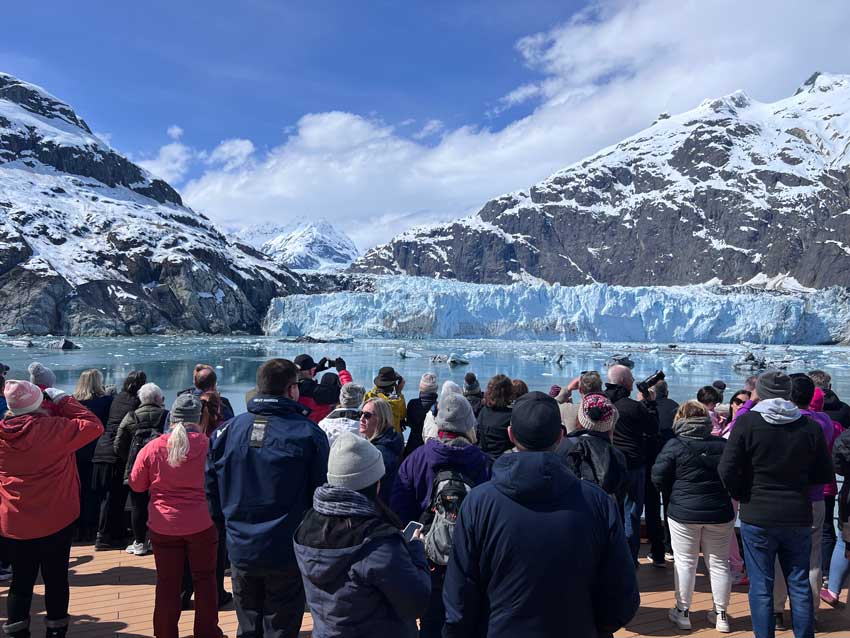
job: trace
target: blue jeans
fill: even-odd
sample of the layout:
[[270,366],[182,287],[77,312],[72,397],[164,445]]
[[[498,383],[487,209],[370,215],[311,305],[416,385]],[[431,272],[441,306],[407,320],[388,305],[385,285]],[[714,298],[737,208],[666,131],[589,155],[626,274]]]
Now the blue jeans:
[[627,482],[624,500],[621,507],[621,514],[623,518],[625,535],[634,561],[636,564],[640,546],[640,523],[644,505],[645,491],[645,474],[646,468],[643,466],[627,472]]
[[811,541],[811,527],[764,528],[748,524],[742,521],[740,526],[750,584],[749,599],[754,635],[758,638],[775,638],[775,625],[773,603],[773,588],[775,576],[775,563],[777,556],[786,577],[787,587],[791,605],[794,638],[814,638],[814,624],[812,591],[808,580],[810,563]]
[[845,543],[840,536],[837,539],[831,558],[831,564],[828,583],[828,590],[836,594],[840,594],[844,585],[846,585],[848,573],[850,573],[850,564],[845,555]]

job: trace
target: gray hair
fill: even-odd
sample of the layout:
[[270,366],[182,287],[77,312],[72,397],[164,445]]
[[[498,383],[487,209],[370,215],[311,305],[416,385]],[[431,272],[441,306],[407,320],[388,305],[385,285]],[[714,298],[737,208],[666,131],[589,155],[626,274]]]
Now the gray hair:
[[361,405],[366,391],[365,387],[359,384],[350,382],[343,385],[340,390],[339,403],[341,407],[350,408],[356,408]]
[[138,391],[138,398],[141,404],[152,404],[162,406],[164,405],[164,396],[163,392],[159,386],[153,383],[145,383]]
[[831,389],[831,375],[823,370],[812,370],[807,374],[816,387],[825,390]]

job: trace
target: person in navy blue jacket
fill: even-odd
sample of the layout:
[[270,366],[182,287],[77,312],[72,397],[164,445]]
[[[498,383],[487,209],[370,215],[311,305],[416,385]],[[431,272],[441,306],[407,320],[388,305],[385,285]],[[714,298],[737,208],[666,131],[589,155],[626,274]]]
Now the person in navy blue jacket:
[[454,541],[444,586],[446,617],[443,637],[534,638],[559,638],[565,635],[588,637],[609,636],[632,619],[640,603],[635,571],[615,502],[594,483],[577,479],[554,452],[563,437],[558,402],[542,392],[531,392],[518,399],[514,405],[509,435],[518,452],[504,454],[494,463],[491,482],[475,487],[463,501],[454,534]]
[[305,595],[293,548],[293,536],[305,513],[312,505],[314,491],[326,482],[329,447],[327,437],[317,425],[308,419],[309,409],[298,403],[297,367],[286,359],[271,359],[260,366],[257,373],[257,393],[248,404],[248,412],[237,416],[217,430],[212,440],[207,467],[207,494],[213,520],[224,520],[240,637],[294,638],[299,635],[305,604]]

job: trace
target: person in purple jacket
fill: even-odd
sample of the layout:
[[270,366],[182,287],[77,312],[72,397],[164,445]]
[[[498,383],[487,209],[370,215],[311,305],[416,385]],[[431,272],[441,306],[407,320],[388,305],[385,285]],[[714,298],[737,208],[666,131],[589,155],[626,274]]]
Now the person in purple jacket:
[[[822,583],[822,540],[825,515],[824,494],[825,485],[821,484],[812,486],[809,496],[812,506],[811,546],[809,576],[809,581],[813,594],[814,615],[816,619],[820,601],[819,595]],[[822,412],[817,412],[810,409],[815,390],[814,381],[803,373],[790,374],[792,382],[790,400],[800,409],[800,413],[815,422],[823,433],[828,448],[832,447],[834,436],[834,427],[829,416]],[[785,578],[776,578],[774,582],[774,612],[778,626],[784,626],[783,612],[788,595]],[[777,574],[781,569],[777,558],[776,565]]]
[[[466,398],[458,394],[446,394],[440,401],[436,419],[439,436],[427,440],[424,445],[417,448],[403,461],[399,469],[390,499],[390,507],[399,517],[403,523],[419,520],[430,507],[434,480],[439,472],[450,470],[460,473],[472,485],[478,485],[487,481],[490,475],[489,458],[475,443],[476,421],[472,407]],[[428,610],[420,621],[420,638],[441,637],[445,613],[442,597],[443,582],[446,570],[445,566],[431,564],[432,590]]]

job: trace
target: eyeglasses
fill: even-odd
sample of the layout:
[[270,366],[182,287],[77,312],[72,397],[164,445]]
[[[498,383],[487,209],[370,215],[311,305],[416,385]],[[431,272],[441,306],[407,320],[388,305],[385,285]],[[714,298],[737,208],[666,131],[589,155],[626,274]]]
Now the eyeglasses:
[[362,411],[361,413],[360,411],[360,417],[361,419],[365,417],[367,421],[368,420],[371,419],[374,415],[374,413],[366,411]]

